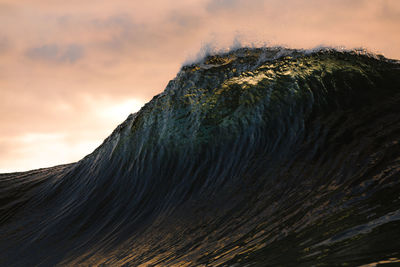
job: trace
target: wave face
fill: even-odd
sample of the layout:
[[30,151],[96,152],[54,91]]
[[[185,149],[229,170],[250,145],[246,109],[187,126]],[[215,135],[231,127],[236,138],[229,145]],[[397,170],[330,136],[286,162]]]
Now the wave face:
[[395,61],[354,51],[343,52],[327,49],[311,52],[279,48],[241,49],[222,54],[209,56],[200,62],[184,67],[161,94],[156,96],[137,113],[131,115],[92,153],[77,163],[26,172],[0,175],[0,266],[98,265],[109,266],[331,266],[346,264],[353,266],[385,260],[396,261],[400,256],[400,100],[400,64]]

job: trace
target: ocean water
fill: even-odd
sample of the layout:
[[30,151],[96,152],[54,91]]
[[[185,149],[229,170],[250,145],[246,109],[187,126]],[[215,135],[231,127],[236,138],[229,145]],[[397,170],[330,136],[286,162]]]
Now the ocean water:
[[162,93],[156,96],[138,112],[129,116],[95,151],[76,163],[21,173],[0,174],[0,266],[315,266],[375,266],[379,264],[399,262],[400,254],[400,65],[398,61],[358,51],[340,51],[329,49],[314,51],[275,48],[243,48],[220,54],[210,55],[195,63],[183,67]]

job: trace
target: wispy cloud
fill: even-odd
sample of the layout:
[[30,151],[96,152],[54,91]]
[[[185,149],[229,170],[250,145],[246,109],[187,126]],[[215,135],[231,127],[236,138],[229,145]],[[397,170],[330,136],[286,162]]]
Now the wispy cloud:
[[0,36],[0,54],[6,52],[9,48],[9,42],[7,38],[3,37]]
[[229,10],[237,8],[240,5],[241,1],[239,0],[212,0],[207,4],[206,9],[210,12],[215,12],[217,11],[229,9]]
[[47,44],[41,46],[29,48],[26,52],[26,56],[31,59],[34,60],[46,61],[60,63],[74,63],[78,61],[83,58],[84,54],[84,49],[81,45],[73,44],[68,45],[64,46],[60,46],[56,44]]
[[221,11],[225,12],[229,12],[236,11],[245,12],[251,10],[260,9],[260,7],[262,10],[267,1],[261,0],[211,0],[206,6],[206,10],[211,13],[221,12]]

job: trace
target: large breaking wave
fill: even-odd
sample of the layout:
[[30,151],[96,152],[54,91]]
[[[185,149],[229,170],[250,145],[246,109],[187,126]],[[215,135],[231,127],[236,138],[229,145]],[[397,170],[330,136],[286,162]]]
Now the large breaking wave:
[[400,255],[400,64],[395,61],[355,51],[341,52],[329,49],[311,52],[278,48],[242,49],[207,57],[202,61],[184,67],[161,94],[156,96],[137,113],[131,115],[92,153],[77,163],[21,173],[0,174],[0,264],[6,266],[95,265],[112,266],[263,266],[360,265],[384,260],[397,261]]

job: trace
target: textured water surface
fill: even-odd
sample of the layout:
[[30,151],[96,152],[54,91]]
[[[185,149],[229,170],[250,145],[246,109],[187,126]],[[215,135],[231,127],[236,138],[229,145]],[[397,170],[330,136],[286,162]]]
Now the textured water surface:
[[174,80],[170,81],[164,92],[156,96],[138,112],[129,116],[95,151],[77,163],[21,173],[0,174],[0,266],[100,265],[111,266],[367,266],[399,261],[400,252],[400,64],[396,61],[357,51],[342,52],[326,49],[311,52],[279,48],[243,49],[209,57],[195,64],[183,67]]

